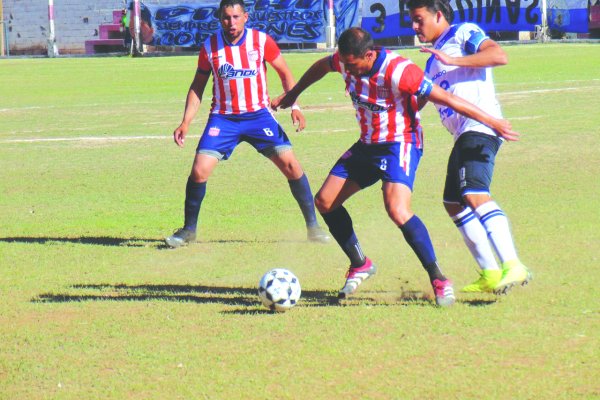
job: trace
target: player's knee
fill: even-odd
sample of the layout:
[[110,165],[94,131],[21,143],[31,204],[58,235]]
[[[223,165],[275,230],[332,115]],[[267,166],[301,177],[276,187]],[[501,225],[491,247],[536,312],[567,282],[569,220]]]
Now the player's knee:
[[315,196],[315,206],[320,214],[324,214],[330,212],[332,209],[332,202],[327,200],[322,196],[320,192]]
[[202,183],[207,181],[210,175],[210,174],[200,168],[193,168],[189,177],[190,180],[196,183]]
[[452,217],[458,214],[464,209],[461,205],[457,203],[453,203],[443,202],[444,207],[448,215]]
[[390,218],[396,225],[400,226],[405,224],[413,215],[412,211],[406,208],[402,207],[391,207],[386,205],[386,210]]

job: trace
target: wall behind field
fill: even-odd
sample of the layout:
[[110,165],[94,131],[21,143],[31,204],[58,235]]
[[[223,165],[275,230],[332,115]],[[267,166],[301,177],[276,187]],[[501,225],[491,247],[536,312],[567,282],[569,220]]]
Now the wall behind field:
[[[124,0],[58,0],[54,4],[56,41],[60,54],[67,54],[84,53],[84,44],[85,40],[98,38],[98,28],[100,24],[112,22],[112,11],[122,9],[124,5]],[[48,5],[47,1],[15,0],[3,0],[4,14],[4,19],[8,32],[8,40],[11,54],[47,54],[47,40],[49,35],[48,14]]]
[[[80,54],[85,53],[85,41],[98,38],[100,24],[112,23],[112,11],[123,9],[126,5],[125,0],[54,0],[54,7],[56,41],[60,54]],[[7,29],[9,46],[11,55],[22,54],[47,54],[47,42],[49,34],[48,15],[48,1],[14,0],[2,0],[3,16]],[[167,0],[145,0],[149,4],[169,4],[174,2]],[[192,0],[187,3],[195,3],[202,2]]]

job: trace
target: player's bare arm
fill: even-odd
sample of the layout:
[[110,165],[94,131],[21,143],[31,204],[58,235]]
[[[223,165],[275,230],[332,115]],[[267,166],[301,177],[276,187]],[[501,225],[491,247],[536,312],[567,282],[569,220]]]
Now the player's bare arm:
[[201,103],[201,99],[208,80],[210,75],[197,72],[187,94],[185,109],[182,121],[178,127],[174,130],[173,135],[174,141],[179,147],[183,147],[188,130],[190,125],[198,111]]
[[[278,74],[280,78],[283,90],[287,93],[294,85],[295,83],[293,76],[285,60],[281,54],[277,58],[270,63]],[[298,105],[296,107],[292,107],[291,114],[292,121],[294,126],[296,126],[296,132],[300,132],[304,129],[306,125],[305,118]]]
[[331,68],[329,60],[329,55],[315,62],[304,74],[293,88],[274,99],[271,104],[272,108],[275,110],[280,107],[284,109],[290,107],[294,104],[301,93],[307,88],[324,77],[328,73],[333,71]]
[[433,89],[429,95],[429,101],[449,107],[455,111],[467,117],[478,121],[488,126],[496,131],[500,136],[509,141],[517,141],[520,134],[512,130],[512,126],[508,120],[500,119],[496,118],[485,112],[478,107],[467,101],[444,90],[437,85],[433,85]]
[[482,68],[499,66],[508,64],[508,58],[504,50],[495,41],[488,39],[481,44],[477,53],[461,57],[451,57],[439,50],[429,47],[421,47],[421,52],[433,54],[437,60],[446,65],[466,67]]

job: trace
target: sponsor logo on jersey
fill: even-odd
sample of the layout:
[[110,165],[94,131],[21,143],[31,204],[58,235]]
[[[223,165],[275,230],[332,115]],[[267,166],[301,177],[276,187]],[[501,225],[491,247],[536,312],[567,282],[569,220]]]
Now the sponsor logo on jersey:
[[439,78],[447,73],[446,70],[443,70],[439,72],[431,78],[432,81],[436,81]]
[[254,62],[256,62],[259,58],[259,52],[256,50],[252,50],[247,53],[249,61]]
[[218,74],[221,79],[240,79],[257,76],[258,71],[255,69],[235,69],[234,66],[228,63],[225,63],[218,68]]
[[350,92],[350,96],[352,100],[353,103],[358,107],[364,108],[373,112],[378,113],[384,112],[387,111],[388,107],[362,100],[359,95],[354,92]]
[[378,86],[376,89],[377,96],[380,98],[386,98],[390,96],[390,88],[381,86]]

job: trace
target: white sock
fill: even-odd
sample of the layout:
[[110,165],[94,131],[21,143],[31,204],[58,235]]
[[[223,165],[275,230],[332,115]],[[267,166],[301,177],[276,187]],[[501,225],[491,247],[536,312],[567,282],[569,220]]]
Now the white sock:
[[494,201],[489,201],[478,207],[475,212],[479,220],[487,232],[489,239],[492,243],[499,258],[502,263],[518,259],[511,232],[508,219],[503,212]]
[[467,207],[457,215],[451,217],[454,223],[462,235],[466,245],[482,270],[498,270],[499,267],[493,252],[485,229],[477,217],[473,212],[471,208]]

